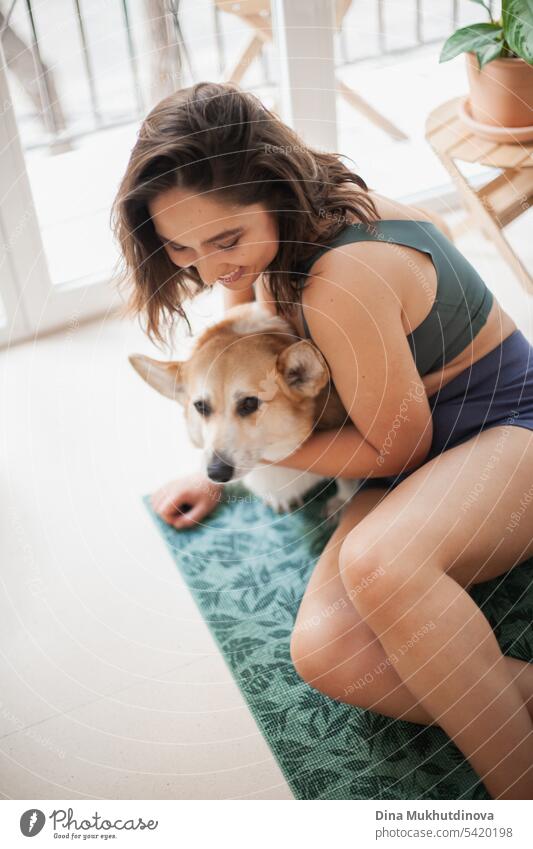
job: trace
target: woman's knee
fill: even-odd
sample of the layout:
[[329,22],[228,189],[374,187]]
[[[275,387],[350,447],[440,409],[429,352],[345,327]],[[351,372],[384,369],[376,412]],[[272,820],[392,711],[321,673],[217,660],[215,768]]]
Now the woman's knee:
[[327,607],[309,606],[305,610],[300,612],[295,624],[291,637],[290,649],[291,659],[296,670],[303,679],[308,682],[327,671],[331,666],[335,652],[338,648],[338,642],[342,635],[342,630],[333,614],[327,614]]
[[298,618],[291,637],[290,651],[292,663],[301,678],[313,687],[332,693],[332,689],[341,692],[348,680],[361,678],[375,664],[377,654],[381,652],[375,636],[344,597],[336,602],[331,602],[321,608],[317,608]]
[[393,557],[390,541],[385,541],[381,538],[376,538],[366,532],[364,534],[354,531],[345,538],[339,552],[339,573],[345,588],[348,600],[361,613],[366,601],[374,602],[379,600],[382,595],[390,591],[390,581],[395,573],[388,567]]
[[399,609],[410,608],[415,600],[420,597],[427,582],[429,569],[436,581],[446,570],[446,561],[443,553],[428,535],[420,534],[410,542],[409,537],[410,529],[405,522],[397,522],[393,532],[379,533],[372,527],[366,528],[362,534],[356,529],[345,538],[339,552],[339,573],[346,590],[347,597],[363,619],[375,630],[381,620],[397,619]]
[[373,708],[383,695],[384,679],[391,664],[375,635],[362,619],[357,618],[357,625],[340,635],[323,623],[305,631],[294,631],[291,643],[291,656],[296,672],[307,684],[333,698],[364,708]]

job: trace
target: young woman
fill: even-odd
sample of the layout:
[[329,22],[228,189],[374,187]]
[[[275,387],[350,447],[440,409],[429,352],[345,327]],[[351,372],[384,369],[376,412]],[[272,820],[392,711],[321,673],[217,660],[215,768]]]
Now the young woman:
[[[317,564],[300,607],[291,646],[292,660],[301,677],[333,698],[416,723],[438,723],[464,753],[493,798],[533,798],[533,665],[503,655],[488,622],[465,588],[505,573],[533,555],[531,520],[511,524],[511,516],[533,483],[533,349],[473,268],[426,212],[377,195],[335,155],[312,149],[252,95],[232,85],[200,83],[163,99],[144,120],[113,206],[113,224],[125,262],[125,281],[133,286],[127,311],[146,318],[147,335],[161,345],[177,314],[186,319],[184,300],[219,283],[224,287],[226,307],[256,298],[293,320],[301,336],[309,336],[324,354],[351,423],[340,430],[316,433],[281,464],[322,474],[367,479],[350,503]],[[152,497],[156,512],[179,529],[200,521],[217,504],[217,486],[195,475],[168,483]],[[189,502],[193,508],[182,516],[177,505]],[[335,602],[333,616],[319,614]],[[352,686],[359,678],[369,682],[363,688]]]

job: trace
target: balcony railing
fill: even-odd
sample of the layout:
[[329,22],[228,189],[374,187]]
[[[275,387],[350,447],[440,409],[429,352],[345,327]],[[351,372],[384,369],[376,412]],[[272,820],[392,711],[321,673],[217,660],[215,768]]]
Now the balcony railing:
[[[24,149],[48,147],[55,153],[66,149],[78,137],[138,120],[152,104],[171,91],[200,79],[220,78],[235,49],[235,17],[224,12],[211,0],[84,0],[56,0],[52,3],[35,3],[30,0],[12,0],[0,9],[0,35],[10,75],[16,78],[20,103],[17,113]],[[446,38],[454,28],[480,18],[480,6],[455,0],[403,0],[353,0],[335,40],[337,67],[346,67],[370,58],[405,53]],[[252,90],[277,86],[277,80],[272,78],[272,45],[265,44],[244,84]]]

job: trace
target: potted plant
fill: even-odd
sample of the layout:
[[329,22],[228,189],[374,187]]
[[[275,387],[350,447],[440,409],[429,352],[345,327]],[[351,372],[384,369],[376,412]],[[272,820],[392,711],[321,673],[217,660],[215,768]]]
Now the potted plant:
[[533,124],[533,0],[501,0],[501,18],[495,20],[485,0],[471,0],[486,9],[490,21],[470,25],[459,29],[448,38],[441,51],[439,62],[446,62],[461,53],[466,53],[467,69],[470,92],[469,110],[473,119],[480,124],[502,127],[530,128]]

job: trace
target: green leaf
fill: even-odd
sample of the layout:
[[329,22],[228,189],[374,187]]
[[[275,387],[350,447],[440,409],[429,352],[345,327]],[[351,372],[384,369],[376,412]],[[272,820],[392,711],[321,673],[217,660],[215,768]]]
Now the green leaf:
[[264,693],[270,686],[273,679],[273,671],[276,667],[272,664],[253,664],[248,668],[241,670],[241,679],[243,688],[254,695]]
[[[267,730],[272,736],[277,737],[281,735],[285,732],[287,724],[287,717],[291,709],[290,706],[282,709],[278,709],[271,712],[262,714],[262,720]],[[263,710],[264,704],[263,704],[260,709]]]
[[270,637],[276,639],[290,640],[291,633],[290,629],[277,628],[270,631]]
[[332,783],[340,778],[339,774],[330,769],[322,767],[313,767],[302,772],[293,779],[300,795],[304,799],[316,799],[321,797],[321,795],[327,792],[329,787]]
[[417,768],[426,773],[435,777],[445,777],[445,774],[442,768],[434,763],[428,762],[422,763]]
[[533,65],[533,3],[529,0],[502,0],[502,13],[503,27],[507,43],[512,51],[519,57],[525,60],[528,64]]
[[253,608],[252,612],[256,613],[267,608],[271,605],[275,598],[278,591],[276,587],[272,591],[260,597],[259,599]]
[[250,636],[240,637],[241,638],[233,637],[224,643],[224,650],[232,669],[238,664],[246,661],[253,652],[265,644],[264,640],[258,638],[254,638]]
[[480,23],[465,27],[458,30],[448,38],[443,47],[439,58],[439,62],[443,62],[448,61],[463,52],[475,52],[483,50],[499,41],[503,39],[503,30],[498,24],[486,23]]
[[492,44],[490,44],[484,49],[476,51],[476,54],[478,61],[479,68],[481,69],[491,61],[501,56],[503,48],[503,40]]

